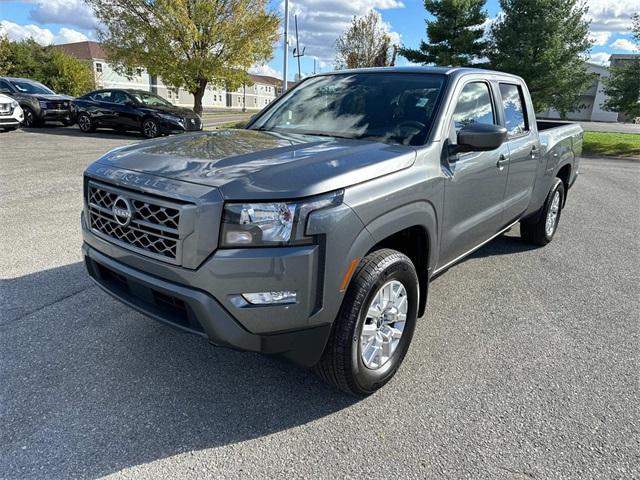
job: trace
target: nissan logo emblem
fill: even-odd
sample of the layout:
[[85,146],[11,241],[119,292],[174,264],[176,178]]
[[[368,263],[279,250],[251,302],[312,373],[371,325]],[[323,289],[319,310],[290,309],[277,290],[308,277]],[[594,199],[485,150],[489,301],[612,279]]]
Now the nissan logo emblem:
[[128,199],[122,196],[118,196],[114,202],[112,209],[112,213],[116,222],[122,226],[127,226],[131,221],[133,215],[131,205]]

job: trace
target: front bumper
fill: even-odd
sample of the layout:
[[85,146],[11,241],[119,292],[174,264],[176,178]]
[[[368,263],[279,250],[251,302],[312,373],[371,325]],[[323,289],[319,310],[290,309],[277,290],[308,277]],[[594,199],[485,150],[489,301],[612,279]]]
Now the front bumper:
[[161,279],[127,266],[99,252],[85,242],[83,249],[87,270],[92,279],[105,291],[124,303],[146,315],[180,330],[206,337],[211,343],[220,346],[267,354],[279,354],[303,366],[312,366],[319,360],[327,340],[331,326],[324,325],[286,332],[257,334],[247,330],[209,293],[196,288],[178,284]]
[[195,119],[188,118],[183,121],[185,122],[180,122],[166,119],[161,117],[159,120],[160,129],[163,134],[179,133],[186,132],[193,132],[200,131],[204,128],[200,119]]
[[24,120],[23,110],[19,107],[13,109],[10,113],[6,114],[0,114],[0,128],[7,127],[11,128],[19,126]]
[[[101,238],[88,229],[83,216],[82,227],[84,240],[83,251],[89,274],[104,290],[125,303],[151,317],[185,331],[205,336],[214,344],[255,352],[280,354],[304,366],[316,364],[324,348],[331,325],[317,320],[313,315],[320,310],[321,300],[318,287],[321,282],[318,265],[320,253],[318,245],[273,249],[218,250],[196,269],[186,268],[141,256]],[[258,306],[252,305],[243,300],[241,294],[275,290],[296,290],[298,294],[296,304]]]
[[41,121],[70,121],[72,118],[72,113],[70,109],[41,109],[39,117]]

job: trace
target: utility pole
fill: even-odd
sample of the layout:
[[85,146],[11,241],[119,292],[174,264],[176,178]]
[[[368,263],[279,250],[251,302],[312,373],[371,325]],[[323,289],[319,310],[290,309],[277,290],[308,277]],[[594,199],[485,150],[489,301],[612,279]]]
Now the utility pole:
[[283,93],[287,91],[288,65],[288,39],[289,17],[289,0],[285,0],[285,8],[284,31],[284,42],[283,46],[284,56],[283,81]]
[[301,68],[300,57],[303,57],[305,54],[306,47],[303,48],[302,52],[300,52],[299,44],[298,31],[297,20],[297,16],[296,14],[294,18],[295,22],[296,45],[296,48],[294,49],[293,56],[298,59],[297,60],[298,66],[298,81],[302,80],[301,79]]

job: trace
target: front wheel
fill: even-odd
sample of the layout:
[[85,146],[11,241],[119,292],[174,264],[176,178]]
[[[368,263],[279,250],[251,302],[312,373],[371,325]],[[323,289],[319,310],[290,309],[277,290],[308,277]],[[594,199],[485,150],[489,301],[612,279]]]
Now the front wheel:
[[23,107],[23,116],[24,114],[23,126],[28,128],[32,128],[41,125],[37,118],[34,111],[29,107]]
[[538,245],[543,246],[551,242],[556,232],[564,203],[565,193],[564,183],[558,178],[556,178],[541,210],[535,221],[528,220],[522,221],[520,226],[521,236],[525,241]]
[[324,381],[352,395],[363,396],[371,394],[380,388],[392,378],[400,366],[408,350],[416,324],[419,292],[416,270],[410,259],[401,253],[390,249],[383,249],[371,253],[361,261],[348,289],[323,355],[315,370]]
[[160,134],[160,128],[158,122],[152,118],[148,118],[143,121],[142,127],[142,132],[145,137],[150,139],[158,137]]
[[89,115],[86,113],[81,113],[78,117],[77,123],[80,129],[83,133],[89,133],[94,132],[96,127]]

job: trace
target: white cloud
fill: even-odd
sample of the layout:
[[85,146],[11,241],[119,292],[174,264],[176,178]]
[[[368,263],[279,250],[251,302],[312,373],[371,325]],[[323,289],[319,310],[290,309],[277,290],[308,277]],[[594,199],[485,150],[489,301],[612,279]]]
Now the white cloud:
[[258,65],[250,68],[249,71],[250,73],[258,75],[264,75],[278,78],[282,78],[282,72],[277,70],[273,68],[270,65],[266,64],[264,65]]
[[[335,43],[337,39],[349,26],[354,16],[362,16],[372,9],[380,10],[405,7],[402,1],[396,0],[290,0],[290,34],[291,48],[295,47],[294,15],[298,14],[298,24],[300,48],[306,47],[306,55],[317,57],[321,65],[332,65],[335,57]],[[400,35],[389,28],[392,40],[400,41]],[[281,2],[281,12],[284,13],[284,4]]]
[[94,29],[97,23],[96,19],[91,8],[82,0],[33,0],[34,6],[29,13],[31,19],[37,23],[42,24],[54,24],[71,25],[86,29]]
[[610,54],[605,52],[597,52],[599,53],[594,53],[590,54],[590,58],[587,60],[591,63],[592,63],[605,66],[609,66],[610,62],[609,61]]
[[38,43],[42,45],[77,42],[87,40],[87,36],[82,33],[72,29],[64,27],[59,30],[57,34],[46,28],[42,28],[33,24],[25,25],[21,25],[4,20],[0,21],[0,30],[7,34],[9,39],[15,41],[19,41],[31,38]]
[[640,0],[588,0],[587,4],[589,8],[588,16],[591,20],[591,31],[596,32],[622,32],[629,31],[632,24],[631,16],[635,12],[640,12]]
[[608,41],[612,34],[611,32],[603,31],[599,31],[597,32],[590,32],[590,38],[593,42],[594,46],[599,46],[606,45]]
[[631,41],[623,38],[619,38],[610,44],[611,48],[623,50],[631,52],[635,52],[639,49],[637,45]]

